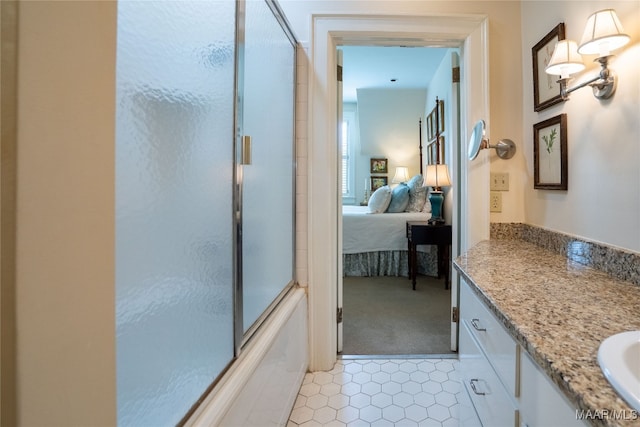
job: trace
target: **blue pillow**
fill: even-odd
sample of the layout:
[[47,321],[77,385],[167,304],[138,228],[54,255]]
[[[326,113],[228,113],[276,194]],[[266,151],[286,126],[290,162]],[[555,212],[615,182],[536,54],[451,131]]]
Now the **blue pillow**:
[[391,196],[391,200],[386,212],[391,213],[395,213],[404,212],[407,207],[409,203],[409,188],[406,184],[402,183],[393,189]]

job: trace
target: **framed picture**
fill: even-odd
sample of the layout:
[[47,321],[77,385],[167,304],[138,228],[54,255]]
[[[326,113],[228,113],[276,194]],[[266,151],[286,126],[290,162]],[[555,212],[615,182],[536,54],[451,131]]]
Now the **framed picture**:
[[426,119],[427,140],[430,141],[432,140],[434,136],[434,132],[433,119],[432,114],[429,114]]
[[441,135],[437,141],[435,140],[427,145],[427,164],[441,164],[445,163],[444,154],[444,136]]
[[444,132],[445,130],[445,117],[444,104],[444,100],[440,100],[439,103],[439,132]]
[[560,84],[557,81],[559,77],[545,73],[545,69],[550,60],[557,42],[565,39],[565,32],[564,23],[560,23],[532,48],[533,72],[534,104],[534,111],[541,111],[553,105],[563,101],[561,94]]
[[388,178],[385,176],[371,176],[371,190],[372,194],[374,192],[381,187],[382,187],[388,184]]
[[534,125],[534,189],[560,190],[567,190],[567,179],[568,175],[567,164],[567,118],[565,113],[541,122]]
[[371,158],[370,161],[370,173],[388,173],[388,168],[387,159],[385,158]]

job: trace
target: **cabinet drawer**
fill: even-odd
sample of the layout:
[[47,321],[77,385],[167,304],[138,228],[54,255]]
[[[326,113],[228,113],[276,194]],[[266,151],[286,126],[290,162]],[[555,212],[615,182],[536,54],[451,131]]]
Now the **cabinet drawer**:
[[490,362],[512,396],[518,396],[516,376],[517,353],[516,349],[517,345],[506,330],[481,302],[465,281],[461,281],[461,293],[460,312],[462,320],[467,322],[471,333],[476,339],[486,354]]
[[472,337],[470,326],[467,322],[462,321],[460,331],[460,352],[459,356],[460,376],[464,386],[474,406],[483,426],[500,427],[512,427],[518,425],[518,413],[513,402],[507,393],[503,385]]

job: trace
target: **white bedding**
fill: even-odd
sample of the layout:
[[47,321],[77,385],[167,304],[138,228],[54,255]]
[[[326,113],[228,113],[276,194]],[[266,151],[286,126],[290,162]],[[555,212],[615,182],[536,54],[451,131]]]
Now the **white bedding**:
[[343,206],[343,253],[348,254],[394,250],[407,250],[406,227],[406,221],[426,221],[431,217],[431,213],[415,212],[370,214],[367,206]]

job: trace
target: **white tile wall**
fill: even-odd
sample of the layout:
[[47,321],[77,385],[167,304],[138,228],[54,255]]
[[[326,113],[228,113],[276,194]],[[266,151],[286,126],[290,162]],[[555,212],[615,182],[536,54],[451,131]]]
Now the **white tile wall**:
[[300,285],[306,287],[308,283],[308,254],[307,250],[308,222],[307,217],[308,209],[307,204],[308,178],[308,147],[307,126],[308,96],[308,58],[307,53],[308,49],[304,46],[299,46],[297,50],[297,61],[296,120],[296,129],[295,134],[296,140],[297,162],[296,187],[296,279]]

